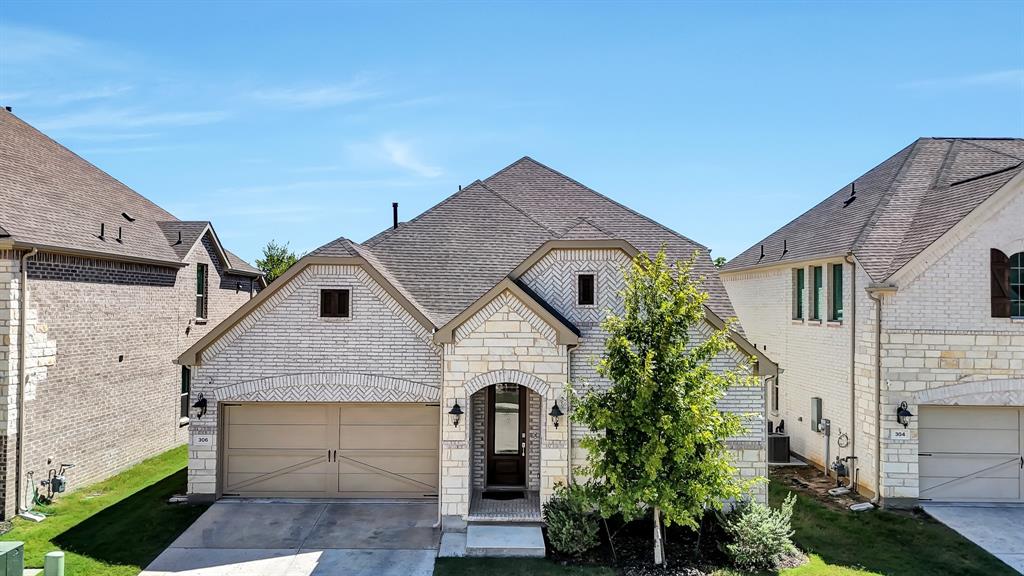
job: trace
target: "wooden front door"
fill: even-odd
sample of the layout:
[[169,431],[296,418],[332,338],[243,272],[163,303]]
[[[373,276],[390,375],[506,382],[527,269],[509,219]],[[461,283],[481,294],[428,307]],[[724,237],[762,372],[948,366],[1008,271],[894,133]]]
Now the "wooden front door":
[[488,389],[487,448],[487,485],[491,487],[525,487],[526,471],[527,407],[527,388],[518,385],[505,383],[492,386]]

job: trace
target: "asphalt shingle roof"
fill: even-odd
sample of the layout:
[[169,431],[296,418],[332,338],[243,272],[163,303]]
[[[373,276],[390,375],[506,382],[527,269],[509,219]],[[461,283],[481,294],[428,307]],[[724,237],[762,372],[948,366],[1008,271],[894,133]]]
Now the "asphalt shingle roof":
[[1024,139],[989,139],[921,138],[734,258],[723,267],[726,271],[854,253],[868,275],[877,283],[886,280],[1024,169]]
[[[696,272],[706,278],[705,285],[710,295],[708,306],[725,319],[736,315],[705,247],[602,195],[527,156],[483,181],[476,181],[410,221],[383,231],[360,245],[345,244],[350,249],[362,249],[374,257],[385,275],[393,279],[439,327],[451,320],[504,278],[524,260],[550,239],[622,239],[641,250],[654,253],[664,245],[671,259],[687,259],[697,252]],[[336,252],[340,238],[316,250],[312,254],[330,254]]]
[[[0,108],[0,228],[17,243],[90,252],[117,258],[141,259],[178,264],[208,222],[182,222],[166,211],[7,111]],[[256,275],[260,271],[228,251],[229,269]],[[182,231],[183,243],[175,247],[178,229]],[[99,238],[101,223],[105,224],[104,239]],[[115,240],[121,227],[122,242]]]

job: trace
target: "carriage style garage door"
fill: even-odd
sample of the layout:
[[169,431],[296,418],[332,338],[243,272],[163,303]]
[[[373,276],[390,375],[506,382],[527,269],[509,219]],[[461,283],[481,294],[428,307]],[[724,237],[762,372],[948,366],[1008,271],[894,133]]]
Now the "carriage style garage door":
[[1012,407],[926,406],[920,409],[919,454],[920,499],[942,501],[1024,502],[1024,455],[1021,450],[1024,443],[1024,408]]
[[225,405],[223,428],[225,439],[223,455],[223,495],[230,496],[325,498],[424,498],[437,496],[439,406],[419,404],[259,404]]

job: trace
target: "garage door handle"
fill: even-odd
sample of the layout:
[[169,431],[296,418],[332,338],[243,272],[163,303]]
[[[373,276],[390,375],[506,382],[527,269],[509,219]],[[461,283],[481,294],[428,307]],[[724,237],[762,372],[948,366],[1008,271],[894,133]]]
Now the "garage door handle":
[[1023,455],[1020,459],[1020,468],[1023,469],[1024,469],[1024,457]]

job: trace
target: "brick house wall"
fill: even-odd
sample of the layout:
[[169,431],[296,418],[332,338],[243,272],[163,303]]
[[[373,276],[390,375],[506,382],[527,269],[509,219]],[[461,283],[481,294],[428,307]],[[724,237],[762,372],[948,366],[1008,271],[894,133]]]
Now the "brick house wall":
[[[105,478],[144,459],[185,442],[188,429],[179,427],[180,368],[172,363],[175,356],[250,298],[250,283],[254,293],[258,287],[256,279],[227,274],[208,237],[191,251],[181,269],[40,252],[28,260],[29,296],[27,336],[27,369],[24,470],[35,486],[63,462],[76,465],[67,474],[71,490]],[[19,255],[11,251],[4,254],[0,286],[8,286],[0,310],[6,310],[3,329],[7,350],[0,353],[5,369],[0,369],[0,398],[5,404],[1,419],[7,448],[0,457],[6,480],[3,501],[4,517],[11,517],[15,508],[15,447],[18,370]],[[195,323],[196,263],[208,264],[209,292],[207,323]],[[123,418],[111,418],[111,414],[125,414]]]
[[[208,415],[190,425],[193,439],[189,465],[189,495],[214,497],[217,487],[218,403],[225,400],[341,402],[350,401],[388,402],[403,401],[437,401],[441,380],[440,348],[432,342],[431,334],[361,268],[355,265],[314,265],[305,268],[203,353],[202,365],[193,369],[193,395],[203,393],[208,401]],[[351,318],[320,318],[320,289],[349,288],[351,301]],[[209,436],[212,441],[200,447],[193,440],[197,435]]]
[[[936,399],[949,393],[962,397],[977,395],[973,400],[963,399],[963,403],[1024,404],[1024,321],[991,317],[989,250],[995,247],[1010,255],[1024,250],[1024,194],[1019,190],[994,214],[947,241],[948,250],[933,260],[921,265],[914,276],[893,294],[884,297],[882,331],[882,456],[882,494],[884,498],[913,500],[918,497],[918,418],[911,419],[909,440],[892,439],[892,430],[904,428],[895,421],[895,409],[900,402],[907,401],[911,413],[918,414],[922,405],[942,402]],[[1011,383],[1016,396],[990,393]]]
[[[523,274],[521,279],[536,293],[577,326],[581,333],[579,345],[570,352],[570,375],[574,385],[584,388],[608,388],[612,383],[597,373],[597,365],[605,350],[606,332],[599,326],[609,311],[621,315],[623,308],[620,293],[625,286],[624,272],[632,264],[629,256],[618,249],[556,249],[549,252]],[[729,391],[720,403],[721,410],[752,416],[746,419],[747,433],[741,437],[733,438],[729,443],[734,459],[733,463],[744,477],[766,476],[767,472],[763,417],[765,402],[764,387],[738,387]],[[577,305],[577,276],[582,273],[595,274],[595,306]],[[749,360],[739,351],[733,350],[722,354],[711,363],[717,371],[734,370]],[[573,466],[584,463],[587,455],[578,443],[589,432],[583,426],[572,426]],[[706,323],[692,332],[691,342],[706,340],[713,330]],[[759,485],[754,493],[755,498],[766,499],[764,487]]]
[[[852,293],[850,265],[844,268],[844,320],[841,325],[818,325],[792,320],[793,267],[838,263],[835,259],[722,273],[723,280],[749,338],[782,368],[779,412],[769,417],[785,418],[793,451],[823,466],[823,438],[807,425],[811,396],[823,397],[824,416],[831,419],[835,439],[837,426],[849,430],[851,336],[856,340],[852,359],[856,401],[855,441],[861,491],[876,492],[876,421],[881,410],[882,498],[893,504],[912,503],[918,496],[918,419],[911,419],[909,439],[892,439],[893,430],[904,430],[895,420],[896,407],[905,400],[911,412],[918,415],[921,405],[944,402],[935,398],[951,395],[963,396],[965,403],[1024,405],[1024,390],[1019,383],[1024,376],[1024,322],[991,317],[989,251],[996,247],[1008,255],[1024,250],[1024,195],[1017,191],[994,214],[976,218],[962,231],[939,240],[931,257],[909,265],[895,292],[882,293],[881,356],[881,397],[876,396],[876,354],[877,306],[864,289],[873,281],[856,266],[856,294]],[[1006,389],[1016,390],[1016,395],[992,393]],[[832,456],[839,449],[833,441]]]

